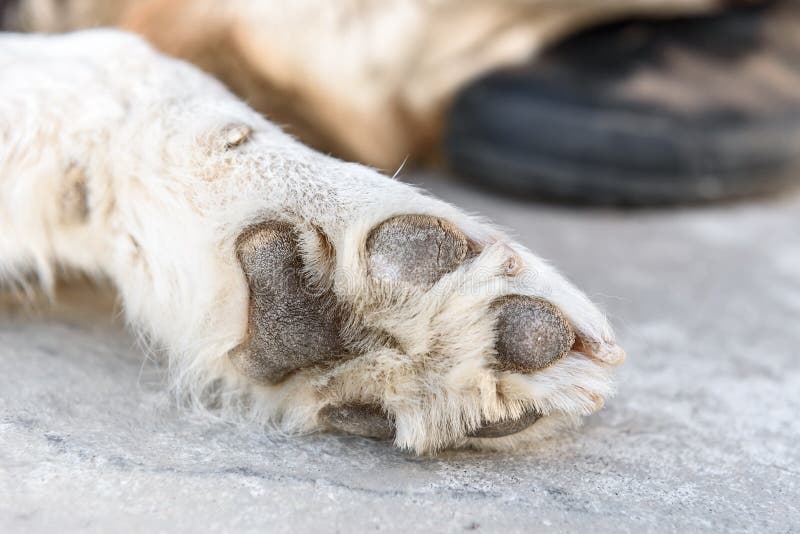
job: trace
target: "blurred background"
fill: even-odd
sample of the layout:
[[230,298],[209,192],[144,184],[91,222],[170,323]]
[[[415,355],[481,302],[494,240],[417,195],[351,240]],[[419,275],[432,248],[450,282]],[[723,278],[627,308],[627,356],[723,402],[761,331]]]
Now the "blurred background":
[[792,0],[271,0],[2,0],[3,26],[23,31],[57,32],[100,26],[117,26],[139,33],[164,52],[190,61],[217,77],[256,108],[312,146],[346,159],[360,161],[392,174],[402,165],[441,168],[490,192],[585,204],[642,205],[714,201],[782,191],[796,183],[800,144],[800,4]]

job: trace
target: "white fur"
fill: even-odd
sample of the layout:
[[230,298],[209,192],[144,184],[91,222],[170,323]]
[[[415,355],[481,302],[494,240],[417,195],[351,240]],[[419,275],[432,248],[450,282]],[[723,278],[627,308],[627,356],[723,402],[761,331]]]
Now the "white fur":
[[[559,307],[585,339],[612,346],[614,337],[603,315],[584,296],[552,268],[489,225],[415,189],[362,166],[338,161],[304,147],[235,98],[220,84],[189,65],[159,55],[138,38],[118,31],[94,30],[62,36],[2,35],[0,46],[0,277],[21,279],[32,270],[50,290],[59,268],[66,267],[109,278],[118,288],[128,322],[169,358],[172,384],[180,397],[199,407],[218,406],[227,417],[242,415],[292,432],[316,430],[318,409],[327,403],[353,400],[378,402],[396,419],[396,445],[424,453],[449,446],[510,447],[535,440],[567,421],[596,410],[611,390],[609,365],[577,352],[534,374],[497,373],[490,368],[494,347],[493,317],[488,304],[499,295],[520,294],[545,297]],[[306,267],[354,311],[351,324],[385,329],[400,340],[404,353],[383,348],[368,339],[360,340],[365,353],[330,370],[304,369],[277,386],[255,385],[235,372],[225,355],[245,338],[249,290],[234,253],[235,238],[252,223],[275,219],[291,222],[300,230]],[[398,294],[366,277],[364,242],[370,229],[391,216],[408,213],[433,215],[449,220],[485,248],[478,258],[442,278],[430,291]],[[495,441],[463,437],[482,422],[518,415],[529,406],[549,415],[525,432]],[[77,167],[87,179],[89,214],[87,221],[65,223],[60,212],[65,176]],[[336,250],[335,266],[324,263],[313,229],[323,230]],[[506,277],[502,266],[516,250],[527,269],[517,277]],[[225,147],[233,132],[242,132],[251,129],[248,139],[234,148]]]

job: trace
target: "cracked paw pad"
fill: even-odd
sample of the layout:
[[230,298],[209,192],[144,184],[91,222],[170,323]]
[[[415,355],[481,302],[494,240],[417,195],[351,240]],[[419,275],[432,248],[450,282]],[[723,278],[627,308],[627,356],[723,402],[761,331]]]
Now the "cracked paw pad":
[[420,215],[402,215],[386,220],[371,231],[367,241],[370,274],[377,279],[393,282],[400,282],[423,287],[430,287],[444,275],[455,270],[467,257],[469,250],[468,240],[462,232],[450,223],[436,217]]

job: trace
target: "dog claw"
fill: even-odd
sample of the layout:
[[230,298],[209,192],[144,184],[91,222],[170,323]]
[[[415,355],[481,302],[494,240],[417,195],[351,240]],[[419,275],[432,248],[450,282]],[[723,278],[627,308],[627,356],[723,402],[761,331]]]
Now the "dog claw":
[[535,410],[529,409],[516,419],[509,419],[486,424],[479,428],[469,433],[467,437],[490,438],[497,438],[515,434],[524,430],[538,421],[543,415]]

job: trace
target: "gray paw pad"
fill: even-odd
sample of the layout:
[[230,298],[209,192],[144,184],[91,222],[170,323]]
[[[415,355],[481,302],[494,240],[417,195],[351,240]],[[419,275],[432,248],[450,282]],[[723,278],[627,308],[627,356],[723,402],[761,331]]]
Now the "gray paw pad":
[[543,299],[517,295],[512,295],[497,300],[494,304],[497,308],[497,321],[496,325],[497,337],[496,345],[497,355],[497,367],[503,370],[522,372],[531,372],[546,367],[566,355],[570,350],[575,341],[575,334],[566,318],[556,307]]
[[388,219],[372,230],[367,240],[370,274],[376,278],[392,282],[400,282],[425,287],[431,286],[442,276],[454,270],[462,263],[469,253],[469,246],[466,236],[458,229],[446,221],[435,217],[422,215],[403,215]]
[[469,433],[467,437],[492,438],[502,437],[517,433],[531,426],[543,416],[537,410],[530,409],[517,419],[510,419],[487,424]]
[[364,404],[351,403],[337,406],[331,405],[326,406],[320,410],[319,416],[322,421],[329,426],[340,431],[361,436],[379,439],[393,439],[395,432],[395,426],[379,406]]
[[248,339],[230,353],[231,360],[238,370],[250,378],[269,383],[277,383],[294,370],[338,358],[345,353],[339,334],[339,322],[333,299],[309,288],[302,275],[302,264],[294,229],[287,223],[272,222],[259,225],[244,232],[237,241],[236,250],[250,289]]

